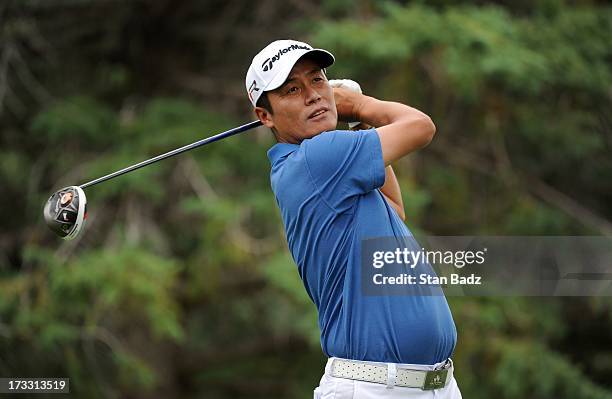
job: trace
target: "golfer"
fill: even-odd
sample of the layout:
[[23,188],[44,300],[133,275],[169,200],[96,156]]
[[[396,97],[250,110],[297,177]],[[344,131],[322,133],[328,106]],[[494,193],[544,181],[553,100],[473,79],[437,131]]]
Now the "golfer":
[[[390,164],[427,145],[435,134],[435,126],[426,114],[403,104],[379,100],[342,87],[332,88],[324,70],[335,62],[333,54],[294,40],[277,40],[268,45],[254,57],[246,76],[246,87],[249,98],[260,121],[273,131],[277,143],[267,152],[271,163],[271,185],[282,216],[289,247],[306,290],[318,309],[322,349],[329,359],[319,386],[314,390],[314,397],[327,399],[422,398],[457,399],[462,397],[453,375],[452,355],[457,339],[455,324],[444,295],[419,296],[413,295],[363,295],[361,283],[361,244],[364,239],[393,236],[415,241],[404,222],[404,212],[400,188]],[[357,121],[374,128],[357,131],[336,130],[338,120]]]

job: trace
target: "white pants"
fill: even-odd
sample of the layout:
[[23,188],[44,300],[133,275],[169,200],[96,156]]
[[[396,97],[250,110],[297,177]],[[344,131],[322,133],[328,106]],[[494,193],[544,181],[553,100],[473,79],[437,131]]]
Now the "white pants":
[[[419,388],[400,387],[398,386],[388,387],[383,384],[373,383],[334,377],[331,374],[331,368],[334,358],[329,358],[325,369],[325,373],[321,379],[320,384],[314,391],[314,399],[377,399],[381,398],[398,399],[463,399],[453,375],[444,388],[432,390],[423,390]],[[433,370],[437,367],[441,366],[446,362],[442,362],[437,364],[431,365],[395,364],[398,368],[403,367],[420,370]]]

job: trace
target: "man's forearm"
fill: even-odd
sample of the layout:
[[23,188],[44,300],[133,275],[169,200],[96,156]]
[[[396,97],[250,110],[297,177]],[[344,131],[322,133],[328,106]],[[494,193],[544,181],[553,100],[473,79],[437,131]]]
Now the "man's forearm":
[[344,120],[356,120],[375,127],[380,138],[384,161],[387,166],[406,155],[429,144],[434,136],[436,128],[431,118],[424,113],[416,109],[400,103],[380,100],[376,98],[354,93],[340,88],[335,91],[338,114]]
[[417,109],[401,103],[380,100],[369,96],[364,95],[355,110],[355,118],[363,123],[376,127],[380,127],[403,120],[408,120],[412,119],[418,121],[430,119],[427,115]]
[[388,201],[390,205],[394,208],[402,220],[405,220],[405,214],[401,192],[400,187],[394,172],[391,166],[387,166],[385,169],[385,181],[384,185],[380,189],[380,190]]

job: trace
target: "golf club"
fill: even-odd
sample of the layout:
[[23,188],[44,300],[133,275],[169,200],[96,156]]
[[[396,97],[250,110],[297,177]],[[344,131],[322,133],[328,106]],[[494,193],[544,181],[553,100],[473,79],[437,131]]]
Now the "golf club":
[[53,232],[63,239],[68,240],[75,238],[82,228],[87,217],[87,202],[84,189],[157,162],[182,153],[254,128],[261,126],[261,121],[257,120],[181,147],[95,179],[78,186],[69,186],[55,192],[47,201],[43,211],[46,224]]

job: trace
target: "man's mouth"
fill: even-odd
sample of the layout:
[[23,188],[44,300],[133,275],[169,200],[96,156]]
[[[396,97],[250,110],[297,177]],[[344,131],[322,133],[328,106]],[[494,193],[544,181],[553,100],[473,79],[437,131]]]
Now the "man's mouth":
[[328,111],[328,109],[326,108],[321,108],[314,111],[314,112],[309,115],[308,119],[313,119],[318,117],[322,115]]

